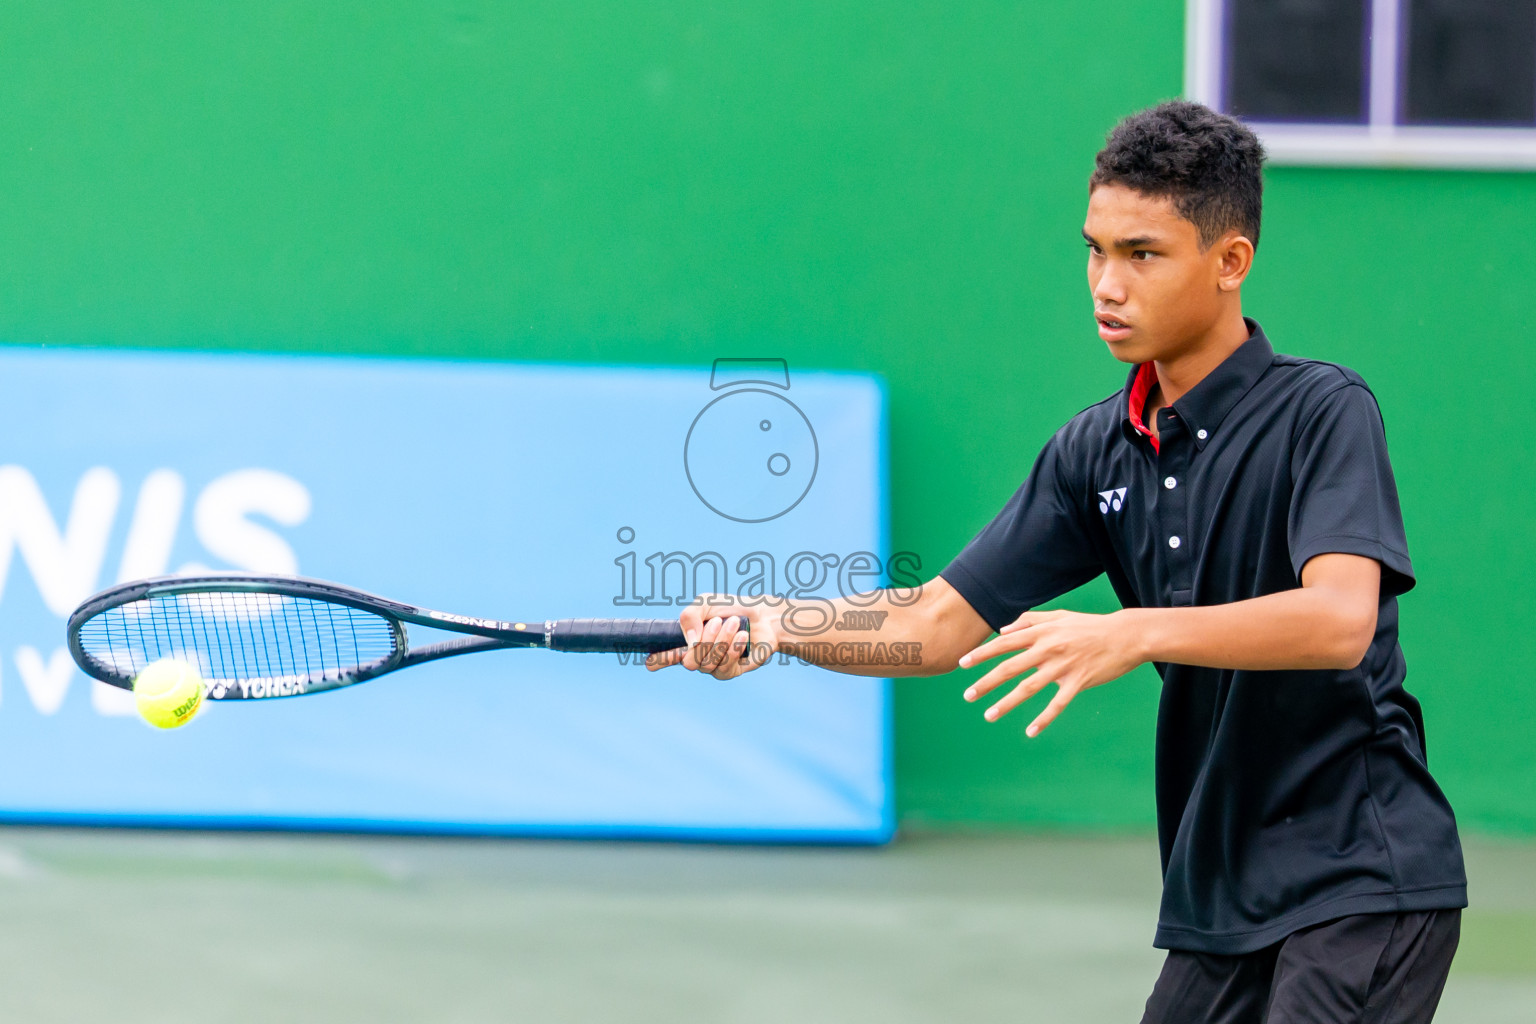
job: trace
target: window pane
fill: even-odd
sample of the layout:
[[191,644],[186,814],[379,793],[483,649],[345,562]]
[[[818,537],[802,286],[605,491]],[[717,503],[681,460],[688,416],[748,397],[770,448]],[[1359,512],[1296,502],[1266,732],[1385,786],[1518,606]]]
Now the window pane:
[[1257,120],[1365,123],[1368,115],[1365,66],[1368,47],[1365,28],[1368,0],[1228,0],[1226,22],[1226,72],[1225,105],[1228,112]]
[[1499,125],[1536,126],[1536,0],[1407,0],[1404,6],[1407,47],[1403,118],[1409,124]]

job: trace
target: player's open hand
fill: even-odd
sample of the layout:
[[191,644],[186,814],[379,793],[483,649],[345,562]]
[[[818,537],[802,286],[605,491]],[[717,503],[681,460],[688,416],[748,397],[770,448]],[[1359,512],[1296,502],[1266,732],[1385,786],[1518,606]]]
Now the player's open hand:
[[998,636],[959,658],[960,667],[967,668],[1003,654],[1020,651],[994,667],[964,692],[966,701],[974,701],[1032,668],[1036,670],[985,711],[987,721],[996,721],[1054,681],[1059,689],[1048,705],[1025,730],[1033,738],[1053,720],[1079,692],[1121,677],[1145,660],[1137,650],[1137,638],[1118,614],[1099,615],[1058,610],[1025,613],[1002,629]]
[[649,655],[646,665],[652,671],[679,664],[690,670],[705,672],[723,680],[734,678],[765,663],[777,648],[779,619],[783,602],[760,598],[747,599],[732,595],[704,594],[684,609],[679,620],[690,646]]

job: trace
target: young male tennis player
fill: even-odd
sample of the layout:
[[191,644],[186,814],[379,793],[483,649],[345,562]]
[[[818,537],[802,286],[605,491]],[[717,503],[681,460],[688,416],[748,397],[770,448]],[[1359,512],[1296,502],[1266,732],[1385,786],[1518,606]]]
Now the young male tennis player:
[[[920,643],[921,666],[840,664],[851,649],[784,628],[784,606],[715,596],[680,616],[692,648],[653,657],[652,668],[678,663],[728,679],[766,660],[741,657],[748,620],[754,653],[787,650],[837,670],[867,674],[940,673],[1007,656],[964,693],[972,701],[1034,669],[985,713],[993,721],[1053,682],[1057,692],[1026,732],[1036,736],[1080,693],[1151,661],[1163,679],[1156,742],[1156,795],[1164,887],[1155,945],[1169,951],[1142,1018],[1147,1022],[1429,1022],[1457,945],[1467,885],[1453,812],[1427,769],[1421,707],[1405,690],[1396,598],[1415,585],[1377,401],[1359,374],[1333,363],[1277,354],[1258,323],[1242,314],[1241,293],[1260,235],[1262,146],[1243,124],[1192,102],[1168,102],[1123,120],[1096,158],[1083,232],[1097,331],[1115,358],[1131,366],[1124,388],[1073,417],[1046,443],[1027,478],[993,521],[910,604],[882,594],[880,608],[889,613],[878,633],[838,629],[835,640]],[[1030,610],[1102,574],[1106,573],[1124,608],[1110,615]]]

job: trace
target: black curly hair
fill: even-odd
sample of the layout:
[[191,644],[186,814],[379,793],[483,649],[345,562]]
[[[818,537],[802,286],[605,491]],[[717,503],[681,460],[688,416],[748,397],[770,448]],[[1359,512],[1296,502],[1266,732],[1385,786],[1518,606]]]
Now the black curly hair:
[[1207,248],[1225,232],[1235,227],[1257,247],[1261,220],[1263,147],[1252,131],[1236,119],[1194,102],[1172,99],[1126,117],[1108,135],[1105,146],[1097,155],[1089,186],[1090,195],[1100,185],[1119,184],[1145,195],[1171,198],[1179,215],[1196,225],[1201,248]]

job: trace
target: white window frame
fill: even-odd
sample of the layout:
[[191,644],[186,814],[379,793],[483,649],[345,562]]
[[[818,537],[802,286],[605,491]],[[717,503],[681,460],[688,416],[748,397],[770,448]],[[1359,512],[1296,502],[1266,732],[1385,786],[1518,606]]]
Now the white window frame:
[[[1371,39],[1369,123],[1365,125],[1281,124],[1244,119],[1262,140],[1271,164],[1488,169],[1536,169],[1536,128],[1476,128],[1405,126],[1394,124],[1398,89],[1398,19],[1403,0],[1372,0],[1371,24],[1377,28]],[[1222,61],[1224,0],[1187,0],[1185,79],[1185,97],[1218,108]]]

